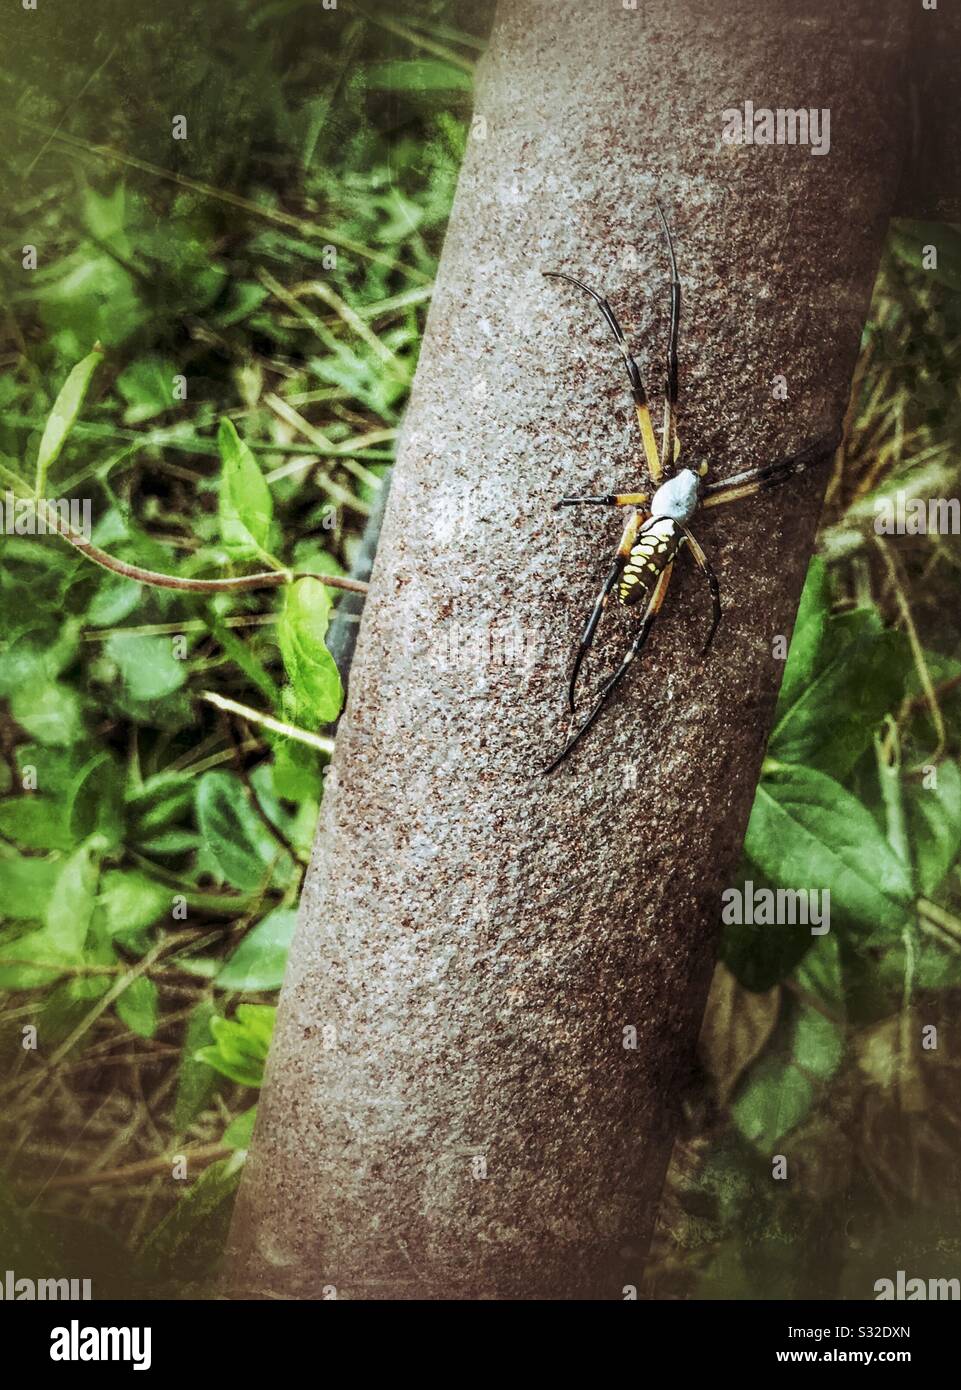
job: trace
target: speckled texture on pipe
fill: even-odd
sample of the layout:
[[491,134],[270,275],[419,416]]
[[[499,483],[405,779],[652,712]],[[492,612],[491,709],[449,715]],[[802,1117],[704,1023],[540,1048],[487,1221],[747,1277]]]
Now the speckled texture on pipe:
[[[551,513],[557,495],[637,485],[640,452],[622,365],[592,304],[540,270],[560,266],[605,288],[637,346],[653,397],[661,382],[667,316],[665,256],[652,201],[660,196],[674,230],[685,295],[681,349],[681,434],[686,452],[724,477],[834,431],[841,419],[903,150],[904,7],[893,0],[643,1],[636,10],[582,0],[513,0],[502,4],[477,86],[475,127],[460,181],[375,568],[249,1163],[235,1214],[229,1268],[234,1295],[366,1298],[616,1298],[638,1280],[711,972],[722,888],[734,874],[782,670],[772,639],[790,632],[825,479],[811,474],[759,499],[703,514],[696,528],[721,577],[726,614],[710,660],[697,659],[710,614],[705,588],[685,560],[646,655],[570,763],[547,781],[537,772],[565,735],[564,678],[575,640],[619,535],[618,515],[599,509]],[[722,144],[722,110],[743,104],[831,109],[831,151]],[[587,680],[611,670],[638,618],[625,610],[609,617]]]

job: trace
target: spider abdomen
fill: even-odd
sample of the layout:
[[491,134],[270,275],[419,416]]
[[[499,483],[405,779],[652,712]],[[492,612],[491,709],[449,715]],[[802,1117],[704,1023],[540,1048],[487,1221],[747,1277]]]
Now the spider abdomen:
[[630,606],[649,600],[662,573],[675,558],[685,539],[683,527],[671,517],[650,517],[643,525],[633,545],[621,575],[618,592],[621,603]]

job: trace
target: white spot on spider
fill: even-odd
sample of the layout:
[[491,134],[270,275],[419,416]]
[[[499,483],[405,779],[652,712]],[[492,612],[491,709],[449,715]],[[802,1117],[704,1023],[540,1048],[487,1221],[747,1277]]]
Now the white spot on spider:
[[689,469],[684,469],[661,485],[654,494],[651,504],[651,515],[656,518],[668,518],[682,524],[690,520],[697,508],[701,482],[700,476]]

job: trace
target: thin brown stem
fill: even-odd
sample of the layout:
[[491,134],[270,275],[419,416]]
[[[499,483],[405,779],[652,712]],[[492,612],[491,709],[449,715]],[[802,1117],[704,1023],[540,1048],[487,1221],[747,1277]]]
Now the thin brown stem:
[[68,542],[92,561],[104,568],[134,581],[153,587],[200,593],[244,591],[281,586],[298,579],[313,578],[330,587],[350,592],[366,594],[369,586],[365,582],[338,575],[284,570],[261,572],[237,577],[214,579],[185,578],[145,569],[118,559],[62,524],[53,512],[46,512],[48,522]]

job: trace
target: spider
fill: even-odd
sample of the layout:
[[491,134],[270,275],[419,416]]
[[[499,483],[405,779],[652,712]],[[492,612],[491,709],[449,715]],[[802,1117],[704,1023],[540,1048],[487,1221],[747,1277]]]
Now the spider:
[[[685,545],[709,586],[712,599],[712,622],[701,656],[708,652],[721,618],[719,583],[704,551],[688,526],[697,509],[732,502],[773,487],[833,453],[839,441],[836,437],[811,443],[792,455],[713,484],[705,483],[706,461],[693,468],[675,468],[681,451],[675,421],[678,395],[678,336],[681,307],[681,288],[671,234],[660,202],[655,203],[667,245],[671,271],[670,331],[664,392],[664,416],[659,450],[640,372],[614,311],[607,299],[573,276],[559,271],[544,271],[545,276],[567,281],[590,296],[598,306],[624,358],[641,433],[644,456],[653,492],[561,497],[553,509],[584,504],[629,508],[629,513],[612,566],[602,586],[582,634],[567,687],[571,726],[565,746],[543,771],[546,776],[554,771],[593,725],[608,700],[644,646],[666,596],[676,558]],[[582,663],[593,642],[600,620],[615,590],[622,605],[643,607],[643,618],[638,632],[617,670],[601,684],[586,718],[574,729],[576,687]]]

